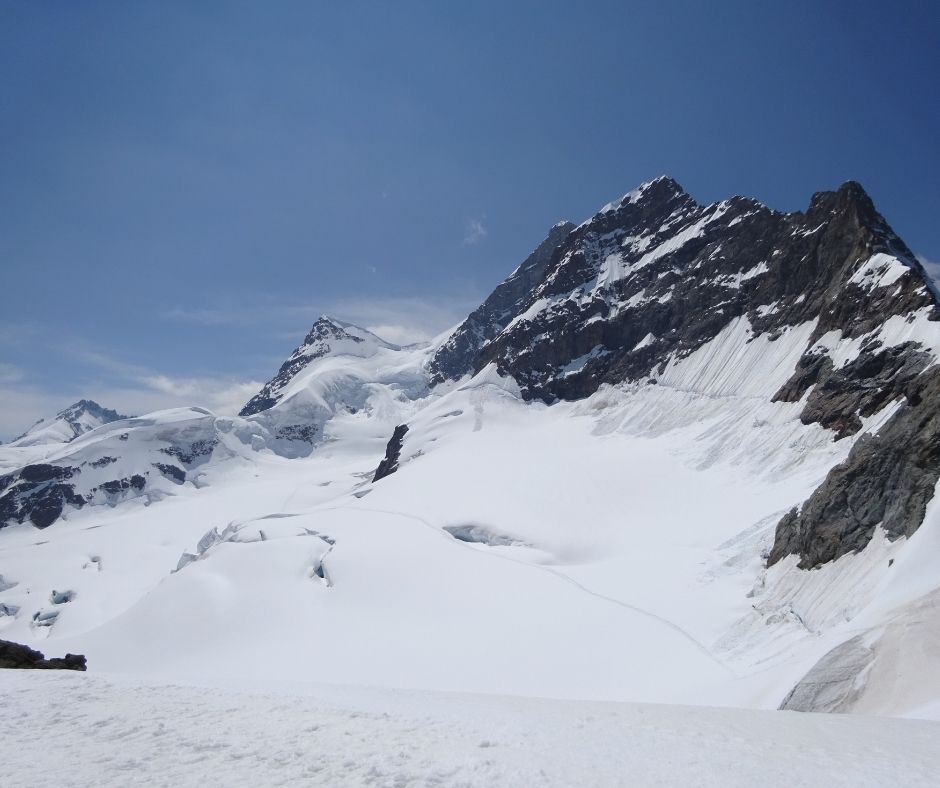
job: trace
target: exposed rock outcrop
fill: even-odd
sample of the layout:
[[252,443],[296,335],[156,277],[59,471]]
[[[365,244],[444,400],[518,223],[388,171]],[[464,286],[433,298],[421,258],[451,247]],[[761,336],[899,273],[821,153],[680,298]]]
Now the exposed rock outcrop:
[[375,482],[392,474],[398,469],[398,464],[403,444],[404,437],[408,430],[407,425],[402,425],[396,426],[386,448],[385,456],[380,463],[371,481]]
[[905,401],[894,416],[875,435],[863,435],[853,447],[846,461],[831,470],[823,483],[801,507],[790,512],[777,525],[774,544],[767,563],[773,564],[790,554],[800,554],[800,567],[810,568],[863,548],[868,544],[877,526],[881,526],[890,539],[914,534],[923,521],[927,504],[933,496],[940,474],[940,367],[933,368],[909,381],[903,391]]
[[86,657],[82,655],[67,654],[62,658],[45,658],[43,654],[24,645],[0,639],[0,668],[11,669],[61,669],[83,671],[87,670]]

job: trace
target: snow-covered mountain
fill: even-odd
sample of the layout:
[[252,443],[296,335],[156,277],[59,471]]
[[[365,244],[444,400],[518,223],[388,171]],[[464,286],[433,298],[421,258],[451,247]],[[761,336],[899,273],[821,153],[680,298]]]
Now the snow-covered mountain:
[[232,419],[197,407],[108,423],[40,457],[0,446],[0,637],[88,654],[90,668],[178,677],[262,677],[275,650],[279,675],[289,680],[520,695],[940,716],[938,617],[940,610],[940,508],[934,495],[940,473],[940,326],[936,295],[922,268],[857,183],[814,195],[806,212],[782,214],[744,197],[702,207],[669,178],[641,185],[577,227],[562,222],[465,322],[425,346],[398,347],[348,323],[323,316],[267,385]]
[[82,399],[60,412],[52,420],[40,419],[23,434],[7,445],[24,447],[50,444],[67,443],[82,435],[103,425],[127,418],[110,409],[103,407],[91,400]]

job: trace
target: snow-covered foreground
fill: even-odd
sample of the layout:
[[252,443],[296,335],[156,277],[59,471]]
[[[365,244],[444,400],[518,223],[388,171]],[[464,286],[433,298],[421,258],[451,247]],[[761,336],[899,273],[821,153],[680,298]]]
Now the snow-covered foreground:
[[[606,786],[694,785],[699,786],[934,786],[940,766],[940,724],[923,721],[661,705],[543,700],[508,697],[302,685],[285,688],[162,685],[129,678],[27,671],[0,671],[0,738],[3,742],[3,786],[196,786],[318,785],[335,786]],[[272,670],[276,671],[278,654],[272,653]]]

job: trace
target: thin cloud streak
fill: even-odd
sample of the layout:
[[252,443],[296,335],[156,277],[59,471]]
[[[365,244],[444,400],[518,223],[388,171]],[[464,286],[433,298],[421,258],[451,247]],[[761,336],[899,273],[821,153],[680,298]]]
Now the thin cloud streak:
[[463,241],[464,245],[474,245],[479,243],[487,236],[488,232],[483,222],[483,218],[479,219],[472,219],[467,222]]
[[162,313],[163,319],[206,326],[247,325],[271,327],[271,337],[300,342],[305,332],[320,314],[327,314],[365,327],[388,341],[399,344],[427,341],[461,322],[481,302],[481,296],[476,292],[463,296],[440,296],[433,299],[413,297],[360,297],[301,303],[295,302],[278,303],[264,298],[259,303],[193,308],[175,307]]

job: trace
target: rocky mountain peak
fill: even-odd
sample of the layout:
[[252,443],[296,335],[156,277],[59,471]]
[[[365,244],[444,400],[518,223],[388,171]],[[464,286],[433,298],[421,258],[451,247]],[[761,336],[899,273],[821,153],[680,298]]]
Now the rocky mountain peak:
[[97,418],[103,423],[109,423],[113,421],[122,420],[129,417],[119,414],[114,410],[103,407],[93,400],[86,399],[82,399],[60,412],[56,417],[71,421],[80,418],[83,414],[88,414]]
[[380,350],[400,350],[399,346],[389,343],[362,327],[322,314],[314,323],[302,342],[280,368],[278,372],[245,406],[240,412],[241,416],[253,415],[270,408],[279,401],[282,391],[296,375],[314,361],[331,356],[349,356],[368,358]]
[[127,418],[114,410],[103,407],[93,400],[82,399],[59,412],[56,416],[50,419],[41,419],[28,430],[12,442],[13,445],[26,446],[50,443],[68,443],[77,437],[102,425]]

